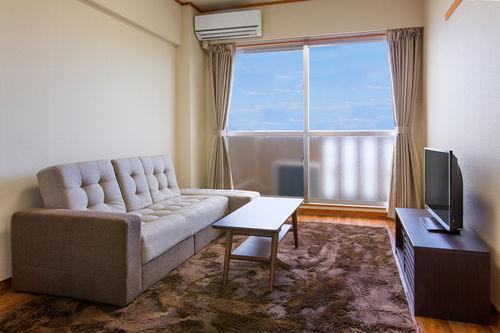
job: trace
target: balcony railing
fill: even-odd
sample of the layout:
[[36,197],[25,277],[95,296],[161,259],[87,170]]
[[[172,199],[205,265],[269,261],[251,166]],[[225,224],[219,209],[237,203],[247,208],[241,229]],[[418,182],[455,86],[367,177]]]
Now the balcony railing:
[[[333,132],[310,132],[306,135],[295,132],[230,132],[228,139],[229,151],[235,188],[259,191],[262,195],[302,196],[312,203],[332,203],[385,206],[387,200],[390,178],[390,166],[394,140],[394,131]],[[304,183],[308,183],[308,190],[304,191]],[[309,171],[304,175],[304,165]],[[304,140],[308,140],[308,145],[304,146]],[[303,161],[309,157],[308,164]]]

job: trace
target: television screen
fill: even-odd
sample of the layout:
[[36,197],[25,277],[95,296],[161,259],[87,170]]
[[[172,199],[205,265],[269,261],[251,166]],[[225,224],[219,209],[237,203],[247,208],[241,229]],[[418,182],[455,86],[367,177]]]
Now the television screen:
[[446,231],[458,234],[463,227],[463,183],[461,171],[457,160],[452,151],[437,150],[429,148],[425,148],[425,207],[429,213],[434,217],[421,217],[420,219],[428,231]]
[[450,206],[450,157],[449,152],[427,149],[425,151],[425,205],[447,225],[449,226]]

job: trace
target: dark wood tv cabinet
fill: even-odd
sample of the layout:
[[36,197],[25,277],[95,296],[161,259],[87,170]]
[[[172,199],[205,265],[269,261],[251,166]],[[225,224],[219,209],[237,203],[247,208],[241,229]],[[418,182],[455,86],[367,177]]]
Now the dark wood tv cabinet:
[[481,243],[465,230],[458,234],[428,232],[418,218],[422,216],[432,216],[426,210],[416,209],[396,208],[396,229],[395,252],[402,272],[401,277],[406,286],[410,307],[414,315],[458,321],[488,324],[490,319],[490,253]]

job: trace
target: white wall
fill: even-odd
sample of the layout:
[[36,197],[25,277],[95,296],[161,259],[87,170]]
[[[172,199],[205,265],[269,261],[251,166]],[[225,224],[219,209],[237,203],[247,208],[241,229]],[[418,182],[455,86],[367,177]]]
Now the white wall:
[[174,44],[179,45],[181,41],[181,6],[172,0],[82,0],[78,0],[91,5],[95,4],[111,11],[113,15],[122,17],[143,28],[168,40]]
[[[1,158],[0,169],[0,281],[11,276],[10,236],[10,217],[15,211],[30,207],[42,206],[35,176],[37,171],[49,165],[81,161],[163,153],[174,154],[175,47],[164,37],[160,38],[146,31],[156,29],[154,25],[141,29],[96,8],[84,1],[70,0],[0,0],[0,154]],[[180,14],[180,6],[174,3],[173,11],[166,14],[164,5],[157,9],[165,14],[165,21]],[[154,6],[162,1],[148,1],[150,13],[155,11]]]
[[206,98],[205,83],[207,60],[207,52],[202,49],[200,43],[196,38],[193,28],[193,16],[199,13],[190,6],[182,6],[182,15],[181,44],[176,50],[177,66],[176,84],[178,88],[176,102],[176,145],[177,153],[175,165],[179,187],[205,188],[207,183],[209,162],[208,158],[210,151],[206,147],[206,142],[212,139],[211,134],[211,113],[205,102]]
[[262,11],[263,27],[263,37],[244,40],[265,40],[306,37],[385,30],[392,28],[422,26],[424,21],[423,10],[423,0],[379,0],[375,1],[359,0],[316,0],[276,5],[256,7]]
[[423,22],[423,11],[422,0],[380,0],[376,1],[356,0],[316,0],[309,2],[302,2],[292,3],[286,6],[268,6],[262,7],[263,13],[263,34],[266,39],[315,36],[343,33],[360,32],[393,28],[415,26],[421,26]]
[[457,157],[463,174],[464,186],[464,227],[479,237],[491,251],[491,289],[493,302],[500,307],[500,133],[500,62],[498,56],[500,52],[500,1],[463,1],[456,10],[448,22],[444,22],[444,15],[452,1],[445,0],[426,0],[425,4],[424,73],[424,105],[427,115],[428,146],[453,150]]

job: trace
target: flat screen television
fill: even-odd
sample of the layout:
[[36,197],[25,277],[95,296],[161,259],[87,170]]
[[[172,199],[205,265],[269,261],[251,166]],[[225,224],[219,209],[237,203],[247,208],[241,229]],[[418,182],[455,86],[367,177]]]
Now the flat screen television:
[[425,174],[425,208],[433,217],[421,217],[420,219],[428,231],[441,231],[455,233],[459,233],[463,227],[463,183],[461,171],[457,160],[452,151],[425,148],[424,154]]

